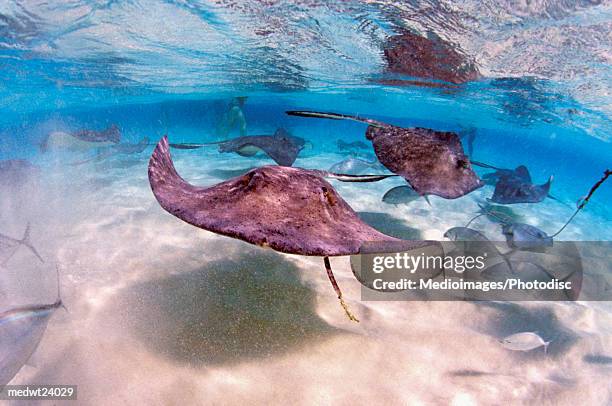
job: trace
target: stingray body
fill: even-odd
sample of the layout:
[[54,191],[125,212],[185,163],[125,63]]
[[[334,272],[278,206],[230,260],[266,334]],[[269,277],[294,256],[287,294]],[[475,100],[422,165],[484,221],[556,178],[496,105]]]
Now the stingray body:
[[328,113],[304,111],[288,111],[287,114],[295,116],[350,120],[367,123],[366,138],[372,142],[376,156],[383,165],[392,172],[404,177],[413,189],[421,195],[429,194],[438,196],[448,199],[458,198],[482,186],[482,182],[471,168],[470,161],[463,151],[458,135],[451,132],[444,132],[423,128],[407,128],[397,127],[370,119],[333,113]]
[[331,166],[329,170],[330,172],[354,175],[360,175],[365,174],[369,171],[376,171],[384,169],[377,160],[371,161],[365,160],[360,158],[350,157]]
[[171,160],[167,138],[163,137],[155,149],[149,163],[149,181],[155,197],[165,210],[186,222],[200,228],[285,253],[325,257],[325,265],[330,279],[345,309],[341,293],[333,276],[327,257],[358,254],[364,243],[374,241],[396,243],[406,250],[435,244],[430,242],[400,240],[381,233],[363,222],[327,181],[320,176],[321,172],[281,166],[266,166],[254,169],[241,176],[207,187],[197,187],[189,184],[178,175]]
[[498,169],[494,172],[483,175],[482,180],[488,185],[495,185],[502,179],[514,179],[523,183],[532,183],[532,179],[528,170],[523,164],[514,169]]
[[114,124],[104,130],[100,131],[85,129],[77,131],[73,133],[69,133],[61,131],[57,131],[50,133],[40,146],[43,152],[60,149],[74,151],[79,151],[108,146],[119,143],[121,137],[121,133],[118,127]]
[[219,143],[219,151],[224,153],[233,152],[246,157],[251,157],[262,151],[271,158],[278,164],[284,166],[292,166],[300,152],[305,146],[305,140],[299,137],[292,136],[285,130],[281,128],[276,131],[273,135],[245,136],[233,139]]
[[500,178],[495,187],[493,195],[490,199],[491,202],[502,204],[533,203],[539,203],[548,197],[552,181],[552,175],[545,184],[539,185],[534,184],[516,176],[506,176]]

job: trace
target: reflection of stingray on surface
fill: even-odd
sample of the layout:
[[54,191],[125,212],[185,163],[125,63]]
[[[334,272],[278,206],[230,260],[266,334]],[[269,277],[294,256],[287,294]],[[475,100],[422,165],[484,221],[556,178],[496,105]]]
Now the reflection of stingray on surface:
[[126,289],[120,297],[113,312],[121,312],[127,319],[135,336],[152,350],[183,363],[208,364],[230,363],[284,353],[338,332],[326,323],[315,313],[316,294],[301,283],[296,266],[284,259],[281,255],[271,252],[262,253],[248,250],[237,258],[211,262],[194,271],[169,276],[164,279],[144,282]]
[[411,240],[419,240],[423,239],[421,232],[417,229],[408,226],[403,223],[401,219],[397,218],[385,213],[371,212],[357,212],[359,218],[367,224],[383,233],[397,238]]
[[248,167],[250,168],[236,169],[221,169],[219,168],[208,171],[208,174],[214,177],[222,179],[229,179],[235,177],[240,176],[254,169],[254,167]]
[[519,304],[508,302],[481,302],[475,302],[476,306],[491,308],[496,314],[491,317],[487,331],[491,335],[500,339],[503,337],[520,332],[535,332],[539,335],[546,341],[551,341],[546,354],[529,352],[524,353],[520,352],[513,353],[518,357],[533,357],[535,353],[539,356],[557,356],[566,352],[576,343],[578,336],[563,325],[553,311],[548,307],[527,308]]

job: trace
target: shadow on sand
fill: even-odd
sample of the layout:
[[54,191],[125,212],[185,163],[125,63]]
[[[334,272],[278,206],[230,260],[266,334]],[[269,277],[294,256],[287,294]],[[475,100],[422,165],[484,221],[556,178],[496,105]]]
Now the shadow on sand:
[[394,217],[386,213],[368,212],[357,212],[359,218],[366,223],[381,232],[394,237],[403,239],[414,240],[418,240],[422,239],[421,232],[417,229],[408,226],[399,218]]
[[300,281],[297,267],[280,255],[272,252],[251,251],[247,249],[239,257],[211,262],[198,269],[143,283],[132,286],[119,295],[114,312],[122,313],[133,335],[152,350],[178,362],[193,365],[231,363],[283,353],[340,332],[326,323],[315,312],[316,294]]

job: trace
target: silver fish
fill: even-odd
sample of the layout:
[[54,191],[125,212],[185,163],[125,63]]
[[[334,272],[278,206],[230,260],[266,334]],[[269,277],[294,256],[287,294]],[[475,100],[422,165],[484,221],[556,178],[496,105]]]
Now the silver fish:
[[50,318],[57,309],[63,306],[60,294],[59,279],[58,280],[57,300],[52,304],[33,305],[16,308],[0,313],[0,387],[9,383],[29,359],[36,350],[43,336]]
[[500,341],[504,348],[511,350],[518,351],[522,351],[526,352],[544,346],[545,353],[547,352],[547,348],[551,341],[545,341],[537,334],[533,332],[522,332],[520,333],[513,334],[504,338]]
[[431,204],[427,195],[422,196],[417,193],[413,188],[407,185],[401,185],[393,188],[389,190],[383,195],[382,200],[384,203],[391,204],[407,204],[420,198],[423,197],[431,207]]
[[42,262],[44,261],[32,244],[30,238],[30,224],[28,223],[22,239],[17,239],[1,234],[0,235],[0,266],[4,266],[16,252],[20,245],[25,246],[31,250],[38,259]]

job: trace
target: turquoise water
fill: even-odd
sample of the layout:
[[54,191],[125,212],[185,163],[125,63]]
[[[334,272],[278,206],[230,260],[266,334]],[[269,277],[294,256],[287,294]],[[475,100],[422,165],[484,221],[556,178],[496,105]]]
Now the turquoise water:
[[[166,134],[175,143],[204,143],[240,135],[236,127],[222,137],[215,132],[233,97],[248,97],[242,109],[249,135],[270,134],[281,127],[313,144],[299,154],[294,167],[326,170],[350,154],[338,150],[337,141],[365,141],[365,124],[287,116],[286,110],[315,110],[357,115],[396,125],[475,134],[473,159],[507,169],[526,164],[538,185],[555,175],[551,192],[558,200],[508,206],[524,221],[553,234],[573,212],[577,202],[612,164],[610,91],[612,7],[596,1],[514,2],[404,2],[160,1],[7,1],[0,4],[0,160],[27,159],[40,169],[17,187],[0,189],[0,234],[20,238],[29,222],[32,242],[45,260],[43,264],[22,248],[0,270],[0,310],[55,300],[55,265],[59,266],[63,300],[70,312],[56,311],[30,365],[24,366],[11,383],[78,384],[80,404],[93,404],[253,404],[296,403],[305,404],[532,404],[609,404],[612,311],[608,302],[532,302],[508,303],[420,302],[369,302],[360,300],[360,284],[353,276],[347,257],[332,258],[332,266],[347,301],[362,323],[348,322],[326,277],[321,258],[281,254],[193,227],[162,210],[151,192],[146,168],[154,146]],[[406,183],[398,178],[364,184],[329,182],[367,224],[399,238],[443,240],[447,229],[465,225],[494,190],[488,185],[454,201],[431,196],[431,207],[422,199],[396,206],[380,202],[386,190]],[[381,84],[381,79],[425,80],[386,71],[385,40],[403,30],[444,41],[477,65],[481,78],[457,85],[425,79],[427,86]],[[263,155],[252,157],[218,153],[216,145],[199,149],[171,151],[179,173],[191,183],[207,187],[273,161]],[[121,143],[135,143],[147,136],[152,144],[140,154],[114,156],[74,166],[75,162],[95,157],[96,150],[41,152],[40,145],[53,132],[72,133],[82,129],[103,130],[113,123],[121,129]],[[605,183],[557,240],[610,241],[612,183]],[[536,331],[552,341],[548,352],[515,353],[499,346],[499,338],[522,331]],[[499,225],[483,217],[473,225],[493,240],[503,239]]]

